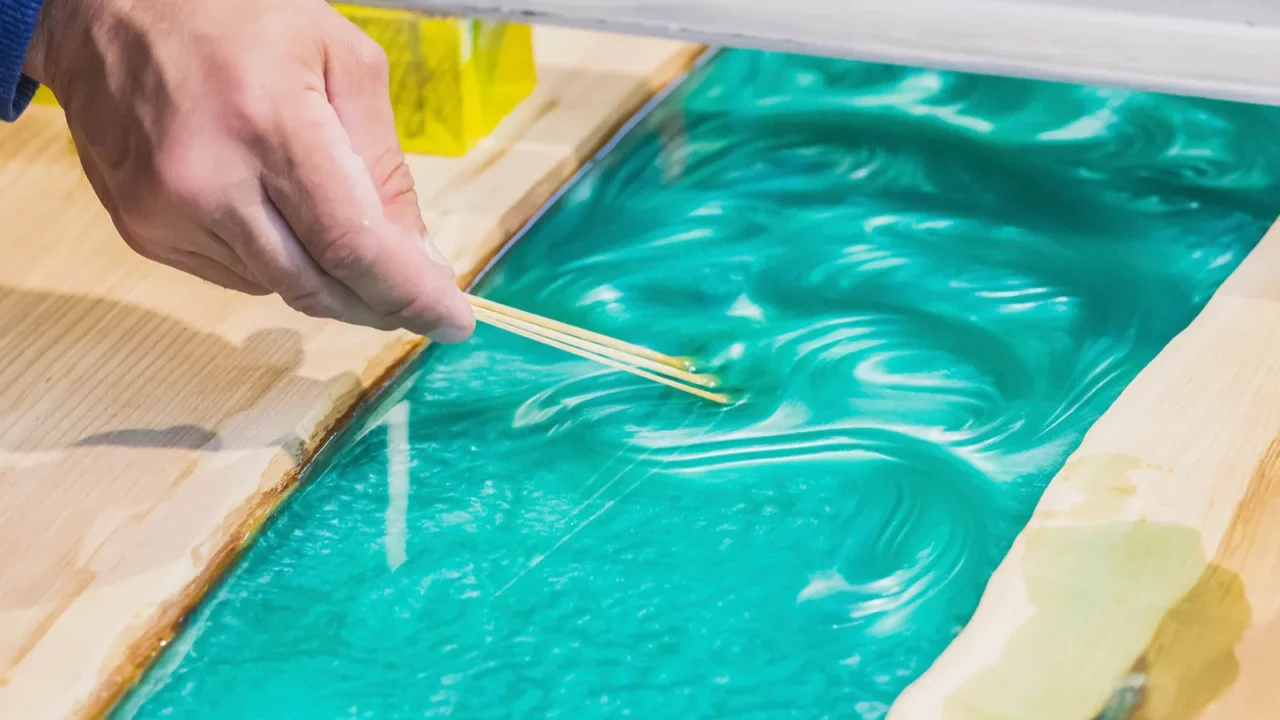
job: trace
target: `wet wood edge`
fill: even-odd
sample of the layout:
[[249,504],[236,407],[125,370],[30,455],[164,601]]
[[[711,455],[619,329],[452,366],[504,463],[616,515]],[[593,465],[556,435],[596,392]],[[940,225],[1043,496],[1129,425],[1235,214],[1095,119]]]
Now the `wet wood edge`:
[[1214,295],[1201,313],[1146,366],[1095,424],[1046,489],[1031,519],[991,578],[975,615],[929,670],[900,696],[888,715],[891,720],[1020,720],[1161,719],[1270,720],[1280,702],[1280,688],[1273,680],[1280,668],[1280,226],[1277,222]]
[[[93,695],[77,713],[82,718],[104,718],[136,684],[171,640],[179,634],[204,597],[230,573],[270,520],[293,493],[303,485],[315,462],[370,401],[377,397],[428,344],[425,340],[399,340],[386,347],[361,376],[362,390],[354,391],[336,401],[307,444],[306,454],[298,464],[287,468],[265,492],[250,498],[236,511],[224,519],[223,540],[199,575],[157,612],[141,635],[128,645],[122,660],[111,668]],[[275,462],[263,476],[271,476]]]
[[[384,348],[361,375],[362,389],[336,401],[307,444],[304,459],[284,472],[268,491],[247,500],[239,510],[226,518],[224,540],[200,575],[159,611],[143,634],[128,646],[124,660],[112,669],[93,696],[77,713],[81,718],[104,718],[136,684],[168,645],[182,630],[203,599],[234,570],[239,561],[293,493],[304,486],[312,474],[322,470],[323,462],[342,434],[362,414],[372,409],[405,369],[431,345],[426,339],[399,340]],[[583,157],[574,157],[570,165],[559,168],[560,179],[551,178],[554,187],[547,189],[547,178],[539,178],[529,187],[530,192],[542,195],[525,217],[515,219],[519,227],[498,237],[479,238],[480,254],[472,255],[458,274],[459,287],[472,289],[505,253],[580,174],[609,149],[670,90],[676,88],[688,72],[713,52],[703,45],[687,44],[684,50],[654,72],[647,85],[628,98],[626,105],[584,149]]]

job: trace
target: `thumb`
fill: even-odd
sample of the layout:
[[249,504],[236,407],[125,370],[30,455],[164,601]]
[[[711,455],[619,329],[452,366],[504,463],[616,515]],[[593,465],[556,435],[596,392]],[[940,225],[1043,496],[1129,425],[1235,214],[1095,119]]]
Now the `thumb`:
[[382,48],[364,32],[334,10],[335,30],[328,46],[325,67],[325,86],[328,99],[350,139],[352,148],[363,161],[377,189],[388,219],[414,237],[422,239],[433,260],[447,266],[445,258],[430,242],[419,204],[413,178],[398,140],[393,110],[390,101],[388,58]]

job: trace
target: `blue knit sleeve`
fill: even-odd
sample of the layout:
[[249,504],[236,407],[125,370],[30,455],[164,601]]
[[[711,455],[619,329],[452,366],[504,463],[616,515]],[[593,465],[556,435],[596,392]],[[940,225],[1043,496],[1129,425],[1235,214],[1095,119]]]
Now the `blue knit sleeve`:
[[38,83],[22,74],[22,68],[43,0],[0,0],[0,120],[11,122],[17,119],[28,106],[38,87]]

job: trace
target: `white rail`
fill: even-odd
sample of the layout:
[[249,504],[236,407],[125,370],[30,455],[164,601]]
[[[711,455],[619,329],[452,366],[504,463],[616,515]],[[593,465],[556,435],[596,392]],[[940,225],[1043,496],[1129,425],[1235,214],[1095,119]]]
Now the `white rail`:
[[495,17],[695,40],[716,45],[753,47],[1121,87],[1128,87],[1280,105],[1280,4],[1259,0],[884,0],[370,0],[380,5],[463,15]]

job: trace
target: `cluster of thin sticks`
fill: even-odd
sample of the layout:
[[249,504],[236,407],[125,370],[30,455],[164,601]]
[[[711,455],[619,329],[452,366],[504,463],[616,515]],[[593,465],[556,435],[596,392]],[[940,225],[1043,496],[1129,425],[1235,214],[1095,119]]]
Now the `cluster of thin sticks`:
[[468,294],[468,298],[479,321],[538,342],[721,404],[730,404],[731,396],[714,390],[720,385],[716,375],[695,372],[693,364],[688,358],[673,357],[642,347]]

